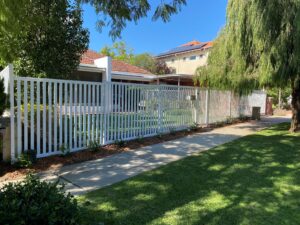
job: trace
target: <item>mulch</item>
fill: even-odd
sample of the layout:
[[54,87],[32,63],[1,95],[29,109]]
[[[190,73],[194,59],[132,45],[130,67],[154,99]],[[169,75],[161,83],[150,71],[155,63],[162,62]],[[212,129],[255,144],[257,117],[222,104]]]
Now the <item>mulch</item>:
[[[136,140],[124,142],[124,145],[121,146],[117,144],[111,144],[104,146],[102,146],[92,150],[87,150],[75,152],[64,156],[58,155],[38,159],[37,162],[28,168],[19,168],[9,163],[0,162],[0,182],[12,180],[18,180],[24,178],[27,174],[40,172],[48,170],[56,170],[66,165],[68,165],[82,162],[102,158],[115,154],[140,148],[142,147],[160,143],[173,140],[194,134],[195,133],[206,132],[214,128],[228,125],[230,124],[217,124],[206,128],[200,127],[196,129],[190,130],[179,131],[152,137],[148,137]],[[236,120],[229,125],[238,123],[245,122],[245,120]]]

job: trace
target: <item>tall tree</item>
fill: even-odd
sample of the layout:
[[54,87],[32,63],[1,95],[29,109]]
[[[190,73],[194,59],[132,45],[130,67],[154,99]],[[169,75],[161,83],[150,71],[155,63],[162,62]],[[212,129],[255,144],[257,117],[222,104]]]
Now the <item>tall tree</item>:
[[18,38],[20,46],[20,50],[17,56],[18,58],[15,63],[18,74],[25,76],[34,76],[32,75],[44,76],[54,78],[68,78],[77,67],[79,63],[81,55],[88,48],[88,31],[82,27],[82,19],[81,10],[75,5],[70,5],[68,0],[31,0],[33,1],[28,1],[26,5],[25,17],[30,18],[30,22],[24,28],[23,35]]
[[[95,9],[96,13],[102,17],[97,22],[97,27],[101,30],[103,26],[110,25],[111,29],[110,34],[113,38],[120,37],[122,29],[124,29],[127,22],[136,22],[140,19],[147,16],[147,13],[150,11],[151,7],[149,0],[109,0],[111,1],[103,0],[77,0],[78,3],[88,3],[92,5]],[[186,4],[186,0],[168,0],[167,4],[165,0],[161,0],[157,5],[154,5],[155,11],[152,17],[153,20],[156,20],[160,18],[165,22],[169,21],[172,14],[176,14],[181,8],[181,6]]]
[[292,92],[292,99],[293,116],[290,131],[296,131],[300,129],[300,0],[253,0],[249,1],[241,0],[229,0],[227,10],[227,20],[224,28],[215,42],[214,47],[209,57],[208,63],[208,67],[198,69],[197,73],[200,83],[222,89],[229,88],[240,94],[248,93],[255,88],[264,87],[282,87],[291,86]]
[[121,42],[116,42],[111,46],[104,46],[100,51],[100,53],[107,56],[111,56],[112,58],[130,63],[134,55],[133,51],[134,50],[127,46],[127,44],[123,41],[119,41]]
[[0,0],[0,65],[13,61],[20,50],[19,38],[24,32],[24,28],[29,22],[29,18],[25,16],[25,10],[26,0]]
[[143,68],[153,73],[156,73],[156,67],[155,63],[156,61],[152,55],[148,53],[141,53],[143,54],[139,54],[135,55],[131,61],[131,65],[132,64],[139,67]]
[[70,5],[68,0],[33,0],[29,1],[25,0],[0,0],[0,64],[4,65],[14,62],[17,72],[21,75],[56,77],[68,77],[78,66],[81,54],[87,48],[88,42],[88,34],[87,30],[82,28],[82,24],[81,11],[78,5]]

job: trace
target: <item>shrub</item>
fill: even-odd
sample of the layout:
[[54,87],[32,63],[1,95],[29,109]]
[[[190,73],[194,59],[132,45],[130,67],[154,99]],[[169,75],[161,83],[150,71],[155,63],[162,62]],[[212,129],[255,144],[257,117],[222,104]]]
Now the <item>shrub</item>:
[[18,158],[18,160],[15,165],[20,168],[27,168],[29,167],[36,162],[37,158],[36,157],[37,152],[34,150],[29,150],[21,154]]
[[169,134],[171,135],[175,135],[176,133],[176,129],[172,127],[170,127],[169,130]]
[[94,152],[98,150],[100,148],[100,144],[96,141],[90,141],[89,146],[88,144],[88,149]]
[[64,156],[62,157],[69,155],[70,153],[70,149],[68,145],[61,145],[59,148],[59,149],[61,152],[62,153],[61,156]]
[[198,125],[198,124],[194,122],[190,127],[190,130],[195,131],[197,130],[199,126]]
[[0,189],[0,224],[4,224],[15,225],[19,224],[42,225],[49,225],[47,224],[56,225],[56,224],[63,225],[71,225],[80,224],[79,209],[76,200],[69,194],[65,194],[63,187],[58,185],[58,183],[49,183],[41,181],[33,175],[28,175],[24,182],[13,184],[11,183]]
[[120,140],[116,140],[115,143],[118,147],[123,148],[121,147],[125,147],[126,143],[126,142],[121,139]]

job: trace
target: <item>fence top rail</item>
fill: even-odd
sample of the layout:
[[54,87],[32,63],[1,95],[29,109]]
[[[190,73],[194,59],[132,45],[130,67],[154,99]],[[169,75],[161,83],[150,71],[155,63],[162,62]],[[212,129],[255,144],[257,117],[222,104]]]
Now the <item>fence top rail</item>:
[[[208,88],[204,88],[187,86],[169,85],[163,84],[145,84],[133,83],[113,82],[106,82],[108,81],[102,82],[83,81],[77,80],[67,80],[63,79],[43,78],[25,77],[19,76],[12,76],[15,81],[21,80],[19,81],[32,81],[36,82],[57,83],[78,84],[94,85],[98,85],[101,86],[104,84],[130,86],[150,88],[173,88],[170,90],[186,89],[203,91],[208,90]],[[260,94],[265,94],[267,93],[263,90],[253,90],[252,94],[253,93]],[[230,90],[222,90],[210,89],[211,91],[230,92]]]
[[131,83],[114,82],[103,82],[106,83],[110,83],[114,85],[120,85],[129,86],[133,86],[150,87],[156,88],[159,87],[167,87],[176,89],[180,88],[191,89],[199,88],[200,87],[184,86],[173,85],[157,84],[147,84]]
[[19,81],[17,80],[24,81],[31,81],[40,82],[57,83],[64,83],[81,84],[86,84],[97,85],[97,84],[101,85],[103,83],[97,82],[84,81],[74,80],[67,80],[61,79],[43,78],[25,77],[18,76],[14,76],[14,80]]
[[102,82],[85,81],[75,80],[56,79],[50,78],[40,78],[30,77],[14,76],[14,80],[19,81],[17,80],[24,81],[44,82],[53,83],[63,83],[78,84],[97,85],[109,84],[116,85],[132,86],[136,86],[152,88],[157,88],[157,87],[181,89],[185,88],[186,89],[195,89],[200,87],[182,86],[175,85],[155,84],[145,84],[133,83],[113,82],[106,82],[108,81]]

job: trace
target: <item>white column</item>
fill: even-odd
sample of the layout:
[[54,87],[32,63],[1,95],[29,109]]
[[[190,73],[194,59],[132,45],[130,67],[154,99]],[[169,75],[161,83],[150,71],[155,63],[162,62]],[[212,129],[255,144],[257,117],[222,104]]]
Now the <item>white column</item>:
[[14,78],[13,65],[11,64],[9,65],[8,66],[8,72],[9,78],[7,84],[7,88],[6,90],[8,94],[8,83],[9,85],[9,89],[10,107],[10,133],[10,138],[11,158],[11,162],[14,163],[16,159],[15,154],[15,135],[14,116]]
[[[96,59],[94,62],[97,67],[106,69],[102,76],[102,82],[105,83],[110,83],[112,78],[111,72],[112,74],[112,61],[111,57],[101,57],[103,58]],[[105,99],[105,105],[102,105],[101,108],[104,112],[110,112],[112,109],[112,92],[111,85],[105,85],[106,87],[102,89],[101,94]]]
[[102,82],[111,82],[112,63],[112,61],[111,57],[101,57],[103,58],[96,59],[94,62],[95,65],[100,68],[104,68],[105,69],[105,73],[104,71],[102,78]]
[[6,101],[10,101],[10,112],[4,112],[4,114],[8,113],[10,117],[10,127],[6,127],[7,131],[2,133],[6,136],[2,138],[4,139],[3,147],[3,158],[6,162],[10,159],[13,164],[16,161],[17,155],[15,155],[15,141],[14,110],[14,81],[13,66],[14,65],[10,64],[8,66],[1,71],[0,72],[0,78],[3,79],[4,89],[4,93],[10,98],[8,99],[7,97]]

